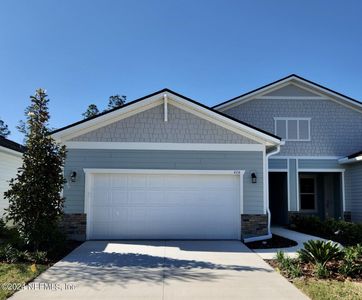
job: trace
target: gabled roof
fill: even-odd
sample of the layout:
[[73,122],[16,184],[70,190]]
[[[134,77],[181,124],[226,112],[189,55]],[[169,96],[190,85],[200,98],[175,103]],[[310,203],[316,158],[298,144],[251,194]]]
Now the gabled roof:
[[5,137],[0,136],[0,148],[2,147],[6,149],[7,149],[21,153],[22,153],[25,151],[26,147],[20,144],[5,138]]
[[299,76],[295,74],[292,74],[288,76],[256,89],[233,98],[229,100],[223,102],[212,107],[214,109],[223,109],[243,102],[244,100],[256,97],[259,95],[264,94],[271,90],[274,90],[280,86],[290,83],[295,83],[305,87],[310,88],[325,95],[330,96],[341,101],[350,105],[357,108],[362,109],[362,103],[359,101],[328,88]]
[[96,116],[83,120],[74,123],[56,130],[50,133],[56,140],[68,140],[73,134],[78,135],[82,134],[86,131],[92,131],[95,126],[101,126],[105,122],[113,122],[121,115],[130,113],[140,107],[150,105],[158,101],[162,101],[164,95],[166,94],[172,100],[182,104],[194,111],[201,112],[208,117],[210,122],[221,122],[238,130],[241,132],[251,135],[256,139],[262,140],[266,145],[273,145],[280,144],[281,138],[268,132],[222,113],[196,101],[175,92],[166,88],[128,103],[121,107],[117,108],[101,113]]

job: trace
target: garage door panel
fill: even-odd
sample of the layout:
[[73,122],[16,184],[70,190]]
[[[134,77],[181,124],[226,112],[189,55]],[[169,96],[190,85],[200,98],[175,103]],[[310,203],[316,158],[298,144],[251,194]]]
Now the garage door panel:
[[128,187],[133,188],[146,188],[147,186],[147,176],[138,174],[131,174],[133,175],[128,175]]
[[118,176],[111,176],[112,183],[111,181],[111,183],[113,188],[123,188],[127,187],[128,182],[127,177],[128,176],[121,174],[116,175]]
[[96,174],[93,179],[94,183],[92,189],[89,238],[98,239],[160,239],[164,238],[171,239],[221,239],[240,239],[240,206],[239,177],[234,175],[170,174]]
[[128,192],[118,188],[116,189],[112,189],[110,192],[110,196],[112,205],[115,206],[120,206],[125,207],[123,206],[128,206],[129,203],[128,198]]
[[104,187],[105,188],[109,188],[111,183],[110,181],[111,175],[107,174],[98,174],[94,176],[93,185],[95,189]]

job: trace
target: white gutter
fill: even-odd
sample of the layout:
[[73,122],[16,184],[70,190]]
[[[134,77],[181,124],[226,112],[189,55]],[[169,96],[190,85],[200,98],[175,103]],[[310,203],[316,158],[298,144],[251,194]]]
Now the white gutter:
[[245,243],[257,241],[270,239],[272,238],[271,227],[271,213],[269,207],[269,173],[268,175],[269,169],[269,157],[273,155],[278,154],[280,151],[280,145],[278,145],[276,150],[266,154],[266,162],[267,166],[266,171],[264,177],[266,187],[266,207],[268,218],[268,231],[267,235],[260,236],[254,237],[246,238],[243,240]]
[[362,155],[349,159],[348,158],[348,157],[340,159],[337,161],[341,164],[347,164],[356,162],[361,161],[362,161]]

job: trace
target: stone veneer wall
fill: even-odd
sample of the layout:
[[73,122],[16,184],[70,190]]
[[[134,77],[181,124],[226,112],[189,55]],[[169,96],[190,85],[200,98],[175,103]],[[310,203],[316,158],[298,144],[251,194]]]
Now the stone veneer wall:
[[68,238],[72,240],[83,241],[86,239],[86,214],[82,213],[74,213],[72,214],[64,214],[63,220],[62,221],[60,225],[61,230],[65,233]]
[[243,238],[266,235],[268,234],[268,218],[266,214],[245,214],[241,215],[241,230],[242,238]]

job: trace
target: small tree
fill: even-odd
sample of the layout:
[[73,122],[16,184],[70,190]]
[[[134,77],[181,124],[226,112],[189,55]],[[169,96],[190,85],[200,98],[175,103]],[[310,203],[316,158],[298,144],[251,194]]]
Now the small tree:
[[54,238],[59,236],[59,229],[58,224],[63,212],[63,207],[64,199],[60,194],[65,182],[62,169],[64,165],[66,152],[65,147],[57,144],[49,134],[48,120],[49,122],[48,101],[47,96],[44,90],[38,88],[34,96],[30,96],[31,102],[30,106],[26,110],[25,136],[26,142],[26,150],[23,156],[23,163],[15,178],[10,181],[10,188],[4,195],[9,201],[9,207],[6,213],[7,220],[12,220],[22,236],[32,250],[49,250],[49,247],[54,246]]
[[109,97],[107,110],[108,110],[119,107],[123,106],[126,102],[126,96],[124,95],[121,96],[117,94]]
[[8,130],[8,125],[5,124],[3,120],[0,119],[0,136],[3,137],[7,137],[11,133],[9,129]]
[[95,104],[90,104],[87,109],[82,115],[84,118],[85,119],[92,117],[98,114],[99,114],[99,110]]

